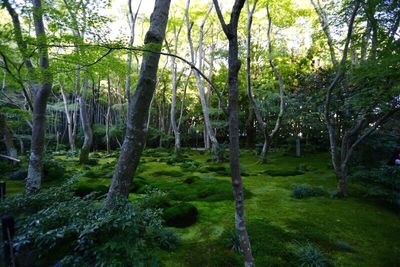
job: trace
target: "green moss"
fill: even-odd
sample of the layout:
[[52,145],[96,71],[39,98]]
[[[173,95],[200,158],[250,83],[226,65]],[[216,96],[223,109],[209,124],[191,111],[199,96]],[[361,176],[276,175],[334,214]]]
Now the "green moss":
[[299,170],[280,169],[279,169],[272,169],[262,172],[270,176],[295,176],[304,174],[304,172]]
[[174,170],[158,170],[160,171],[156,171],[152,173],[152,176],[157,177],[163,176],[176,177],[180,177],[184,175],[182,172]]
[[184,203],[179,203],[165,209],[164,210],[163,214],[163,218],[165,221],[167,226],[179,227],[181,228],[190,226],[197,222],[197,218],[198,212],[196,207],[190,203],[186,203],[182,202]]

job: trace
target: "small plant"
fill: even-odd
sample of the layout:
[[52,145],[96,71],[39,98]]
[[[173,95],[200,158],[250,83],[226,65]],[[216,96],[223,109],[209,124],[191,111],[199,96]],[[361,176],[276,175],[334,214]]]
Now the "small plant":
[[302,243],[296,242],[296,244],[294,244],[293,250],[292,252],[296,261],[296,266],[309,267],[326,267],[331,266],[330,262],[327,258],[324,252],[322,252],[320,248],[317,246],[307,241],[308,242]]
[[340,240],[335,243],[335,244],[338,249],[342,251],[349,252],[354,252],[354,248],[348,243],[344,241]]
[[319,187],[315,187],[308,185],[304,185],[306,184],[302,185],[295,185],[292,191],[292,197],[299,199],[305,198],[312,197],[322,196],[325,195],[325,191],[321,188]]
[[228,235],[225,242],[225,246],[234,252],[238,254],[241,254],[242,251],[240,243],[239,237],[235,229],[231,229],[228,233]]

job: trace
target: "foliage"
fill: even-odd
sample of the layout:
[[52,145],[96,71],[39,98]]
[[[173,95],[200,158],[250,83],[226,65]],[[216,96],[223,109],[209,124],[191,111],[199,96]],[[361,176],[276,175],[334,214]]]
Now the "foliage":
[[319,187],[315,187],[308,185],[296,185],[293,187],[292,196],[293,197],[299,199],[311,197],[322,196],[326,194],[324,190],[323,189]]
[[20,211],[17,223],[17,233],[14,240],[18,260],[22,260],[21,265],[26,266],[34,264],[52,265],[59,261],[62,265],[73,266],[83,266],[138,265],[147,264],[154,260],[154,254],[157,248],[174,249],[179,241],[172,231],[164,231],[162,225],[161,210],[146,207],[152,197],[147,195],[147,201],[133,203],[122,199],[117,200],[113,207],[105,207],[102,203],[97,201],[90,195],[84,198],[72,197],[71,182],[58,188],[52,188],[34,196],[28,195],[18,195],[7,200],[2,206],[2,211],[15,213]]
[[296,259],[298,266],[309,267],[324,267],[331,266],[330,262],[327,258],[324,252],[322,252],[320,248],[317,246],[309,242],[301,243],[297,242],[294,246],[294,248],[292,252],[294,255]]
[[384,201],[385,202],[398,208],[400,208],[400,168],[397,166],[381,166],[381,167],[370,169],[361,168],[354,172],[352,176],[353,179],[358,181],[364,186],[363,190],[366,196],[369,197]]

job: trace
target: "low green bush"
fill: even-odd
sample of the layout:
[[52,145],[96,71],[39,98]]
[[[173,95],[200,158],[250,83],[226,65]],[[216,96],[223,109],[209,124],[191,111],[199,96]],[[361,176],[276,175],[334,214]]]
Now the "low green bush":
[[21,169],[17,170],[8,174],[8,176],[11,180],[18,181],[23,181],[27,176],[27,170],[25,169]]
[[322,188],[318,187],[311,186],[306,184],[302,184],[304,185],[295,185],[293,188],[292,193],[292,197],[299,199],[305,198],[312,197],[322,196],[326,194],[326,193]]
[[[175,249],[179,241],[176,235],[170,230],[166,231],[162,225],[161,210],[148,208],[146,204],[152,202],[139,200],[133,203],[125,199],[116,199],[111,208],[104,205],[100,202],[95,200],[93,196],[83,198],[77,197],[72,197],[72,187],[71,183],[49,189],[34,195],[19,195],[11,197],[1,204],[1,211],[10,214],[17,215],[16,220],[16,234],[14,238],[14,246],[19,266],[52,266],[56,265],[69,266],[155,266],[157,249]],[[147,196],[148,201],[152,196]]]
[[46,159],[44,162],[43,167],[43,173],[44,181],[49,181],[54,180],[61,179],[63,178],[65,173],[65,169],[62,163],[59,162],[54,160],[50,160]]
[[167,226],[170,226],[182,228],[190,226],[197,222],[197,218],[198,212],[197,208],[193,205],[189,203],[182,202],[174,205],[168,208],[164,209],[163,215],[163,219],[164,219]]
[[382,166],[378,168],[368,169],[365,168],[359,169],[352,174],[351,178],[361,183],[363,186],[364,195],[367,197],[376,199],[388,204],[400,210],[400,167],[396,166]]

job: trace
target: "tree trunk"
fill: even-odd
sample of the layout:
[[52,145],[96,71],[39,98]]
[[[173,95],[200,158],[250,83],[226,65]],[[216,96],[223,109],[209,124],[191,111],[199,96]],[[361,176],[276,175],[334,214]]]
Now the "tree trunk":
[[244,259],[244,263],[245,267],[250,267],[255,266],[254,260],[252,255],[250,242],[245,221],[244,212],[244,197],[242,180],[240,174],[240,162],[239,157],[240,153],[239,148],[239,130],[238,107],[238,98],[239,94],[238,85],[238,73],[240,69],[241,63],[238,56],[238,38],[237,33],[238,23],[241,11],[244,5],[245,0],[236,0],[232,9],[230,21],[228,25],[224,22],[223,16],[219,7],[218,0],[214,0],[214,4],[217,12],[218,18],[229,41],[228,73],[229,93],[229,115],[230,163],[232,179],[232,183],[234,194],[236,214],[235,215],[235,226],[237,234],[238,234]]
[[52,86],[52,76],[49,67],[49,60],[48,55],[46,35],[43,21],[42,12],[41,0],[33,0],[33,15],[39,55],[39,62],[41,74],[41,83],[40,90],[36,93],[33,108],[33,121],[30,155],[28,170],[28,175],[26,179],[26,186],[25,188],[27,193],[33,193],[40,190],[42,177],[43,159],[45,147],[46,117],[46,112],[47,102]]
[[[157,80],[157,72],[160,55],[158,53],[144,52],[137,88],[128,106],[127,128],[120,156],[113,176],[111,185],[108,192],[106,203],[110,205],[117,196],[127,197],[129,193],[129,188],[139,162],[144,145],[147,133],[147,123],[148,113]],[[162,44],[164,40],[170,4],[170,0],[156,0],[153,12],[150,19],[150,27],[145,37],[144,43],[147,48],[157,52],[161,51]]]
[[336,195],[339,197],[347,197],[348,195],[348,169],[347,164],[343,164],[340,168],[340,170],[337,174],[338,178],[337,185],[337,191]]
[[[174,136],[175,142],[174,146],[176,155],[179,155],[181,149],[180,132],[179,125],[177,125],[176,118],[176,109],[177,87],[177,68],[175,60],[175,57],[170,57],[171,62],[172,84],[172,95],[171,102],[170,117],[170,121],[172,129]],[[175,24],[174,27],[174,53],[177,54],[179,36],[181,28],[177,31]]]
[[107,153],[110,153],[110,141],[109,130],[111,118],[110,119],[111,111],[111,93],[110,95],[111,88],[111,84],[109,74],[107,77],[107,104],[106,123],[106,143]]
[[14,144],[13,137],[11,130],[8,127],[5,115],[1,113],[0,114],[0,134],[2,135],[5,146],[7,151],[7,155],[13,158],[17,158],[17,149],[16,149]]
[[79,99],[80,115],[81,123],[84,135],[84,140],[80,153],[80,158],[79,160],[81,164],[84,164],[88,162],[89,158],[89,153],[92,146],[93,141],[93,137],[90,120],[87,104],[88,79],[85,77],[83,81],[82,91],[80,96]]
[[[128,0],[129,18],[129,24],[131,32],[130,31],[129,48],[133,47],[134,42],[135,32],[135,27],[136,21],[138,14],[142,1],[142,0],[139,2],[135,15],[133,14],[132,7],[132,0]],[[131,78],[132,58],[132,52],[130,49],[127,54],[127,66],[125,82],[125,88],[126,96],[129,103],[130,100],[131,82]]]
[[63,100],[64,105],[64,109],[67,122],[68,138],[71,151],[75,151],[75,140],[73,132],[73,124],[72,120],[68,107],[68,101],[62,86],[60,86],[60,88]]
[[[207,134],[211,142],[211,148],[214,161],[222,161],[222,152],[219,146],[219,144],[214,131],[211,124],[205,93],[204,86],[202,79],[199,73],[196,71],[194,72],[199,93],[200,100],[202,108],[203,118],[204,116],[204,122]],[[187,33],[190,52],[192,63],[196,65],[196,66],[201,72],[203,68],[203,43],[204,33],[203,29],[206,22],[212,6],[209,8],[200,26],[200,34],[198,42],[197,57],[196,60],[195,52],[191,35],[191,29],[192,27],[190,23],[189,14],[190,0],[187,0],[186,7],[185,15],[186,19]]]
[[301,157],[301,140],[299,136],[297,136],[296,141],[296,157]]

